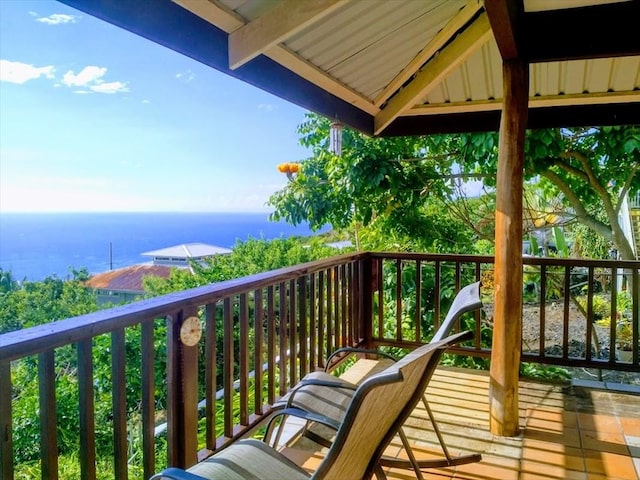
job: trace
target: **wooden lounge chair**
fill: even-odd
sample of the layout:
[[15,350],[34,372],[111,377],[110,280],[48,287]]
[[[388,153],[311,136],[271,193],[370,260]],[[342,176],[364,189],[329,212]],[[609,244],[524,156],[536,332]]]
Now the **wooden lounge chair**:
[[209,479],[214,480],[294,480],[315,479],[331,480],[368,479],[375,475],[379,479],[386,478],[379,461],[385,449],[417,404],[434,372],[445,349],[458,342],[471,337],[471,332],[462,332],[440,341],[421,346],[383,371],[370,376],[359,385],[352,396],[342,422],[337,429],[334,441],[316,470],[312,473],[307,472],[280,453],[262,442],[251,439],[238,441],[185,471],[177,468],[170,468],[152,477],[152,479],[195,480]]
[[[337,430],[342,421],[349,402],[359,383],[368,376],[388,366],[397,360],[381,352],[354,348],[344,348],[336,351],[329,358],[324,372],[314,372],[306,376],[275,406],[276,410],[269,423],[265,435],[265,442],[272,443],[273,430],[277,432],[272,444],[279,444],[283,423],[283,419],[290,411],[307,421],[302,434],[323,446],[329,446],[332,441],[319,434],[312,426],[319,424]],[[418,479],[423,478],[419,469],[447,467],[481,461],[481,455],[473,454],[451,457],[426,397],[424,395],[422,400],[444,455],[443,459],[417,460],[401,428],[398,432],[409,459],[400,461],[383,458],[383,463],[399,468],[407,468],[415,470]],[[463,287],[456,296],[444,320],[430,342],[440,341],[448,335],[456,322],[462,314],[482,307],[480,295],[480,281]],[[354,353],[379,355],[379,359],[360,359],[343,376],[337,377],[328,372],[335,360]]]

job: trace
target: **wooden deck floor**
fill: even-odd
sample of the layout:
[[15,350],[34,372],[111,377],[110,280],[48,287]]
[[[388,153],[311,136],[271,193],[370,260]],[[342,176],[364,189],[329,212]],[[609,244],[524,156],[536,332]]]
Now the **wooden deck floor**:
[[[640,392],[634,391],[627,392],[572,386],[565,387],[529,381],[520,381],[520,416],[521,434],[516,438],[497,437],[489,433],[488,372],[463,369],[440,368],[435,374],[427,391],[430,404],[451,454],[478,453],[482,455],[482,462],[447,468],[423,470],[422,475],[427,480],[461,479],[472,480],[494,479],[507,480],[559,479],[584,480],[635,480],[640,478]],[[442,454],[424,406],[419,405],[406,424],[405,430],[418,458],[441,458]],[[310,456],[290,451],[293,456],[312,471],[321,458],[321,453]],[[405,480],[418,478],[411,470],[386,469],[389,480]],[[391,456],[406,457],[398,438],[386,452]]]

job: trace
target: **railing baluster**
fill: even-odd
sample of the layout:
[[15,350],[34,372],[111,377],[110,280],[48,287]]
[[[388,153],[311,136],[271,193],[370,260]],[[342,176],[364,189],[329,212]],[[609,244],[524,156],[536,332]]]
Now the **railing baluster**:
[[248,310],[247,293],[241,293],[239,301],[239,357],[238,361],[239,365],[239,386],[240,408],[240,425],[248,425],[248,389],[249,367],[249,329]]
[[547,276],[547,265],[540,265],[541,273],[540,287],[539,322],[539,356],[544,357],[546,353],[545,347],[546,317],[546,298]]
[[38,355],[39,408],[40,416],[40,433],[42,478],[49,480],[58,480],[58,475],[57,428],[57,420],[56,422],[57,411],[55,385],[55,361],[54,350],[48,350]]
[[618,277],[617,272],[617,268],[613,267],[611,272],[612,276],[611,281],[611,314],[610,329],[609,333],[610,337],[610,341],[609,362],[616,362],[616,338],[618,317],[617,312],[617,299],[618,287],[617,283]]
[[570,316],[569,318],[570,306],[570,267],[566,266],[564,270],[563,315],[563,323],[562,346],[562,358],[566,361],[569,356],[569,324]]
[[633,294],[632,299],[632,364],[636,367],[638,367],[640,360],[639,343],[640,345],[640,287],[639,282],[640,278],[639,271],[640,269],[636,267],[632,271],[632,290]]
[[0,478],[10,480],[14,480],[13,455],[12,430],[12,394],[13,390],[11,378],[11,362],[0,362]]
[[267,333],[268,381],[267,387],[268,393],[268,400],[269,404],[273,404],[275,401],[275,383],[276,351],[276,332],[275,309],[275,301],[274,286],[270,285],[267,289]]
[[[318,274],[318,288],[317,286],[318,293],[317,297],[318,307],[318,365],[323,367],[326,356],[325,353],[325,339],[329,337],[325,333],[325,328],[327,323],[325,317],[325,304],[326,300],[325,277],[325,272],[321,270]],[[329,342],[327,339],[327,346]]]
[[396,340],[401,342],[403,338],[402,327],[402,262],[399,258],[396,262],[396,303],[395,307],[396,315]]
[[361,270],[362,266],[361,262],[351,262],[349,281],[349,294],[350,316],[349,325],[350,323],[350,333],[351,337],[350,342],[351,345],[360,343],[362,339],[361,331],[362,315],[361,311],[362,307],[360,300],[362,293]]
[[333,314],[334,312],[333,320],[334,342],[333,348],[336,349],[344,346],[342,342],[341,321],[340,323],[341,313],[339,297],[340,296],[339,273],[339,267],[336,266],[331,269],[333,288]]
[[342,334],[341,343],[342,346],[348,346],[352,345],[352,336],[351,331],[347,323],[348,315],[347,288],[348,284],[347,279],[347,265],[342,265],[340,268],[340,282],[341,290],[340,288],[341,302],[341,330]]
[[289,384],[287,385],[287,389],[291,386],[297,384],[297,365],[299,358],[298,359],[297,343],[299,323],[299,318],[297,310],[296,297],[296,280],[289,280],[289,313],[288,317],[289,361]]
[[435,273],[434,290],[435,294],[434,303],[434,325],[433,332],[436,332],[440,325],[440,317],[441,283],[441,268],[440,261],[436,259],[434,267]]
[[[475,320],[474,349],[479,350],[482,348],[482,344],[481,313],[481,309],[479,309],[474,312]],[[482,275],[481,266],[480,262],[475,262],[475,281],[481,281]]]
[[592,358],[592,354],[591,350],[592,346],[593,322],[593,298],[594,268],[589,266],[588,271],[587,300],[586,336],[585,343],[585,357],[589,362]]
[[217,424],[216,419],[217,364],[217,303],[211,303],[206,305],[205,310],[205,393],[205,415],[206,421],[205,445],[208,450],[215,450],[217,434],[216,429]]
[[112,363],[112,397],[113,419],[114,463],[114,475],[116,479],[128,479],[127,450],[126,395],[126,389],[125,368],[126,364],[125,343],[125,336],[124,329],[118,329],[112,332],[111,339]]
[[308,326],[307,303],[307,280],[306,276],[301,276],[298,280],[298,308],[299,336],[300,344],[299,355],[300,359],[299,366],[299,373],[301,379],[307,374],[309,366],[308,361],[308,352],[309,348],[308,341]]
[[233,326],[233,305],[230,297],[225,297],[223,303],[223,378],[224,400],[224,436],[229,437],[233,437],[233,407],[234,389],[233,385],[234,381],[234,349]]
[[421,324],[422,316],[422,262],[418,259],[415,264],[416,265],[415,284],[416,291],[415,312],[415,336],[414,340],[418,341],[422,340]]
[[378,294],[378,310],[377,335],[376,333],[377,338],[384,338],[384,288],[383,277],[384,259],[375,259],[377,267],[376,274],[377,272],[376,278],[377,276],[376,282]]
[[279,285],[279,303],[278,307],[279,329],[279,395],[281,396],[285,395],[288,389],[287,386],[287,363],[288,359],[287,350],[287,334],[288,326],[287,303],[286,283],[282,281]]
[[254,293],[254,363],[254,413],[262,416],[264,399],[263,392],[263,367],[264,359],[263,357],[264,329],[263,319],[264,321],[263,294],[262,289],[256,289]]
[[319,345],[320,345],[319,338],[321,338],[317,321],[316,308],[317,303],[316,280],[316,274],[314,273],[310,275],[309,282],[309,305],[308,309],[309,313],[309,341],[310,345],[309,366],[310,371],[316,370],[318,366],[321,366],[318,360],[321,356]]
[[92,339],[88,339],[77,343],[78,371],[79,407],[80,439],[80,464],[81,480],[88,480],[96,478],[95,423],[94,406],[93,369]]
[[327,355],[331,354],[335,349],[335,344],[333,336],[333,319],[332,312],[333,314],[332,303],[332,270],[328,269],[326,273],[326,329],[327,333],[326,342],[327,348],[326,346]]
[[154,434],[155,416],[155,360],[154,337],[154,320],[142,322],[141,329],[141,367],[142,381],[141,386],[142,390],[141,394],[142,398],[142,440],[143,470],[144,478],[149,478],[155,471],[155,438]]

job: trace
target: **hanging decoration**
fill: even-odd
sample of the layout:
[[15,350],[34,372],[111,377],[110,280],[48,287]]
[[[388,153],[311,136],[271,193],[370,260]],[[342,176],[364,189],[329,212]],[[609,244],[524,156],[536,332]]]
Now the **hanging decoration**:
[[330,139],[329,150],[335,155],[340,156],[342,153],[342,134],[344,125],[338,121],[333,121],[330,126]]

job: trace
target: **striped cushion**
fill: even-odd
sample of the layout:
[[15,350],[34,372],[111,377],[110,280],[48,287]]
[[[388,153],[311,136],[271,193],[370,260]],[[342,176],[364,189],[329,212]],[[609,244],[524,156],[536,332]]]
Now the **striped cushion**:
[[197,464],[187,471],[207,479],[226,480],[303,480],[309,479],[309,474],[281,454],[259,441],[250,439],[238,441],[206,460]]

